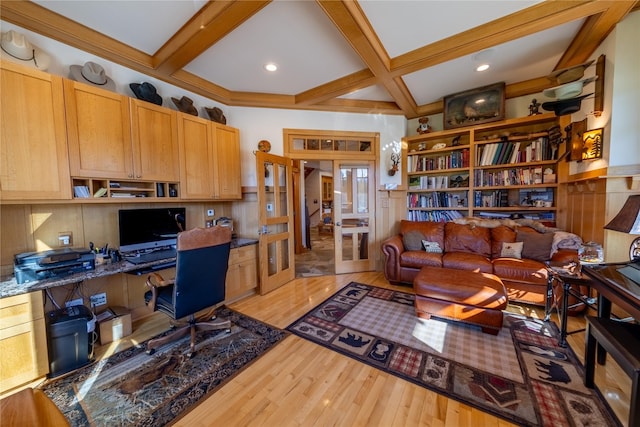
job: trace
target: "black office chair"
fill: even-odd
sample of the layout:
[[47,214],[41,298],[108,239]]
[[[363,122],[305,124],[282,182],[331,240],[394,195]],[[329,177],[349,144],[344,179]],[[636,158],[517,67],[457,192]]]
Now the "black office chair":
[[[157,273],[150,273],[145,284],[151,289],[145,293],[145,301],[150,308],[163,312],[175,320],[188,317],[188,323],[179,327],[172,333],[160,338],[150,340],[147,345],[147,354],[153,354],[157,348],[167,343],[185,336],[190,332],[191,336],[189,358],[194,354],[196,332],[202,330],[220,330],[225,329],[230,333],[230,322],[197,321],[195,314],[225,300],[225,284],[230,250],[231,232],[230,227],[215,226],[210,228],[198,228],[179,233],[177,239],[176,279],[166,280]],[[215,320],[215,316],[209,319]]]

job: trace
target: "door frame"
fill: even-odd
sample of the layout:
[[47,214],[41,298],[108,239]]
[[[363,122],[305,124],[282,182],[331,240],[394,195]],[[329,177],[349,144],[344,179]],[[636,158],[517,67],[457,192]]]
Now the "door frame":
[[[377,199],[375,191],[378,179],[380,136],[379,132],[337,131],[302,129],[283,129],[283,146],[284,156],[294,161],[315,160],[326,160],[330,161],[341,160],[351,162],[372,161],[374,170],[372,186],[374,195],[372,209],[376,210]],[[360,149],[355,151],[341,150],[328,150],[320,149],[323,141],[359,141],[368,145],[368,149],[364,150]],[[294,220],[294,229],[302,226],[301,215],[295,215]],[[296,208],[302,206],[301,195],[303,191],[298,191],[297,199],[293,201]],[[307,141],[317,141],[318,147],[314,149],[308,149]],[[373,215],[373,221],[368,225],[371,230],[376,230],[375,215]],[[371,259],[372,270],[375,268],[375,260]],[[335,162],[330,173],[335,174]],[[301,186],[304,174],[300,174]],[[370,248],[374,241],[372,238],[369,242]]]

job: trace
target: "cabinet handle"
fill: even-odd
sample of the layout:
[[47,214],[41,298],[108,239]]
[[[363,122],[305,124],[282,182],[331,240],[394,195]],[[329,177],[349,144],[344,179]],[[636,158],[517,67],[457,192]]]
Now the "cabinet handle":
[[129,179],[130,178],[133,178],[133,174],[128,174]]
[[143,176],[140,175],[136,175],[136,178],[140,178]]

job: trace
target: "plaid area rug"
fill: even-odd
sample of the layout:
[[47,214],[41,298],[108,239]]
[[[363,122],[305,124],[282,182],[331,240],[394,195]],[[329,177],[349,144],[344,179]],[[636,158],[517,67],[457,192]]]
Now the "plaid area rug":
[[145,353],[145,343],[75,371],[71,374],[48,383],[40,387],[60,409],[72,426],[125,426],[144,425],[153,426],[166,425],[183,415],[200,401],[215,391],[272,347],[287,336],[287,332],[248,317],[225,307],[221,307],[215,312],[219,320],[231,320],[231,333],[216,331],[198,333],[196,351],[192,359],[186,356],[189,349],[189,336],[159,348],[152,356]]
[[597,393],[585,387],[582,381],[583,368],[570,348],[557,346],[559,331],[553,323],[505,312],[503,328],[497,336],[482,333],[479,327],[432,318],[428,320],[417,318],[414,309],[414,295],[352,282],[287,328],[290,332],[407,380],[520,425],[529,426],[612,426],[619,425]]

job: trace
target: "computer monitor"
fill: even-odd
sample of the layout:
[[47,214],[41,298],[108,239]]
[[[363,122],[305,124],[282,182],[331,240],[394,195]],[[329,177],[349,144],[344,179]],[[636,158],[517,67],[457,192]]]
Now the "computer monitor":
[[175,247],[176,243],[177,234],[182,231],[186,230],[185,207],[178,207],[176,208],[158,208],[136,209],[125,209],[119,210],[119,228],[120,250],[123,253],[136,252],[141,252],[168,247]]

